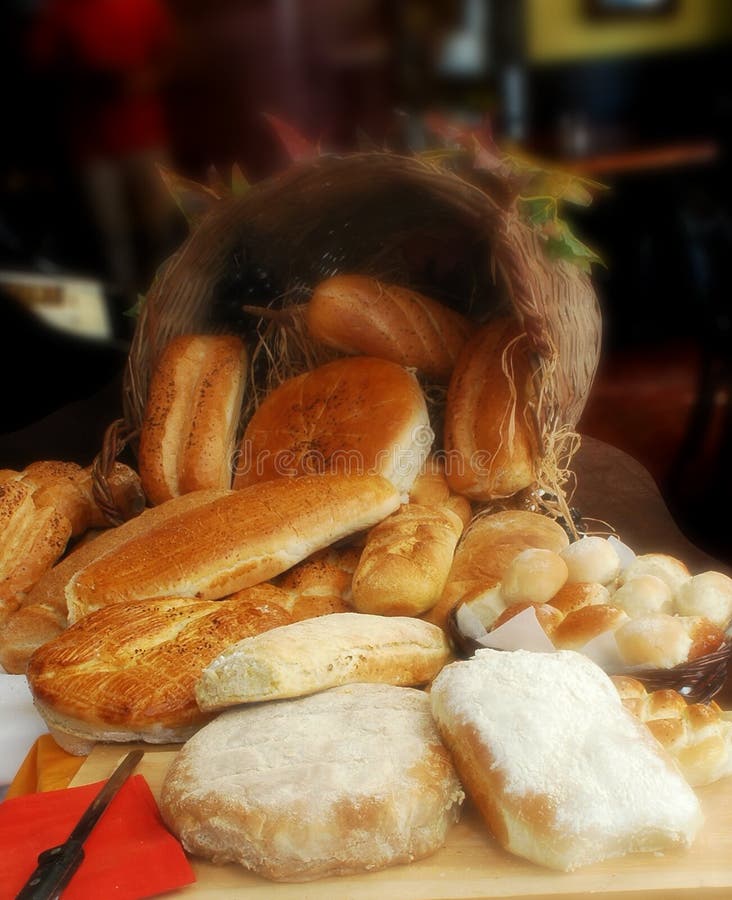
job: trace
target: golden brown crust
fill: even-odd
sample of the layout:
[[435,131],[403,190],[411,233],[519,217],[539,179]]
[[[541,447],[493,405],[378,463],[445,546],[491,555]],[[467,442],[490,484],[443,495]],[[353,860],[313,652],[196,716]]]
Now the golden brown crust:
[[416,368],[432,381],[444,384],[448,381],[456,360],[470,333],[471,323],[457,312],[415,291],[360,275],[337,275],[317,285],[306,310],[307,324],[312,337],[344,353],[372,356],[386,359],[404,366]]
[[399,494],[386,480],[377,475],[352,476],[333,474],[270,481],[241,491],[227,492],[220,498],[185,511],[125,543],[76,574],[65,590],[70,613],[74,619],[105,604],[164,596],[193,596],[203,599],[217,599],[275,576],[318,550],[383,519],[398,506]]
[[382,474],[404,490],[408,490],[429,450],[432,438],[425,400],[416,378],[394,362],[368,357],[356,357],[337,360],[286,381],[267,396],[248,423],[239,449],[239,464],[234,481],[235,489],[279,477],[331,471]]
[[609,630],[615,630],[628,620],[627,614],[622,610],[603,604],[582,607],[569,613],[553,632],[552,640],[557,648],[577,650],[599,635]]
[[460,517],[466,528],[472,518],[472,508],[469,499],[451,491],[445,475],[445,462],[444,457],[430,454],[410,490],[409,497],[411,503],[429,507],[446,507]]
[[[527,339],[513,320],[500,319],[483,326],[470,340],[459,357],[450,382],[446,403],[444,440],[448,461],[446,476],[452,490],[473,500],[484,501],[511,495],[534,482],[538,455],[538,441],[528,408],[532,397],[532,372]],[[504,364],[512,376],[511,380],[504,370]]]
[[360,544],[343,547],[330,547],[325,550],[315,554],[278,577],[274,583],[287,595],[287,600],[282,603],[291,613],[294,621],[333,613],[350,611],[351,607],[353,573],[358,563],[362,550]]
[[98,734],[102,739],[105,732],[154,733],[162,729],[182,729],[201,725],[206,718],[195,703],[194,686],[202,670],[226,647],[246,637],[290,622],[290,617],[281,607],[259,600],[259,588],[252,588],[246,596],[218,603],[173,597],[139,602],[128,607],[109,606],[83,619],[32,654],[26,674],[34,697],[45,711],[52,713],[54,725],[61,729],[66,718],[72,730]]
[[171,341],[165,349],[154,371],[146,405],[138,456],[143,488],[151,502],[157,504],[192,490],[231,487],[231,462],[245,381],[245,347],[239,338],[225,335],[183,335]]

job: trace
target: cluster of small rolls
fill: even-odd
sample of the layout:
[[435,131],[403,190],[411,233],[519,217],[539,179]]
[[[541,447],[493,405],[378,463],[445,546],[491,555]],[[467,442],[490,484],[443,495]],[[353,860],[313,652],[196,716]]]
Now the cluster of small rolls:
[[694,660],[718,649],[724,641],[732,620],[732,579],[722,573],[711,571],[692,576],[683,562],[665,554],[651,553],[634,556],[624,565],[614,543],[601,537],[586,536],[557,552],[538,548],[525,549],[512,560],[499,583],[473,600],[470,606],[487,628],[494,630],[528,607],[533,608],[540,625],[556,648],[580,650],[600,635],[612,633],[623,665],[669,668]]
[[732,773],[732,714],[724,711],[713,701],[707,704],[689,703],[678,691],[668,689],[649,692],[641,682],[627,675],[615,675],[612,679],[626,708],[646,724],[654,736],[676,760],[688,782],[693,786],[707,785]]

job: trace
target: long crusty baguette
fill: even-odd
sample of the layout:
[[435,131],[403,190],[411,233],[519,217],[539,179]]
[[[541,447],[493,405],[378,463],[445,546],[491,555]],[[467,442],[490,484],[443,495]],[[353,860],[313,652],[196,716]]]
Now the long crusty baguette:
[[243,638],[291,621],[289,615],[280,606],[270,603],[270,586],[255,586],[236,600],[214,602],[172,597],[138,602],[127,607],[112,605],[90,615],[32,654],[26,675],[36,704],[60,743],[76,752],[83,750],[82,742],[143,740],[155,743],[185,740],[207,720],[196,704],[193,688],[203,668],[222,650]]
[[189,509],[195,508],[225,495],[226,491],[201,491],[178,498],[149,509],[118,527],[104,531],[92,541],[79,545],[67,556],[46,572],[23,599],[20,607],[7,620],[0,632],[0,663],[10,673],[22,674],[25,670],[28,660],[35,649],[54,637],[66,627],[68,614],[65,589],[72,577],[83,568],[106,553],[116,549],[132,538],[144,535],[155,526]]
[[405,505],[374,528],[369,534],[358,565],[354,573],[352,586],[353,606],[358,612],[381,615],[418,616],[432,608],[441,596],[450,570],[456,545],[463,529],[463,523],[457,515],[447,508],[430,508],[411,503]]
[[313,553],[349,535],[373,526],[399,507],[399,492],[385,479],[377,475],[326,474],[265,482],[240,491],[233,491],[220,498],[176,516],[91,563],[73,577],[65,591],[72,620],[110,603],[166,596],[185,596],[215,600],[274,577]]
[[187,492],[210,488],[229,488],[232,480],[232,459],[245,381],[245,347],[238,337],[227,335],[183,335],[170,342],[163,352],[154,372],[146,405],[138,456],[143,486],[150,501],[156,504]]
[[512,319],[498,319],[480,328],[466,345],[456,364],[449,386],[445,410],[444,442],[450,464],[445,473],[452,490],[473,500],[484,501],[509,496],[529,486],[535,480],[539,449],[538,439],[529,408],[532,397],[532,370],[526,337]]
[[438,628],[420,620],[406,617],[387,617],[348,613],[338,613],[301,621],[240,642],[226,650],[204,670],[196,687],[197,701],[203,710],[219,709],[242,703],[295,697],[354,682],[377,682],[405,686],[425,684],[431,680],[450,658],[450,648],[443,632]]
[[317,285],[306,309],[306,319],[309,332],[317,340],[344,353],[381,357],[418,370],[436,383],[447,383],[458,356],[470,333],[471,324],[463,315],[415,291],[362,275],[336,275]]
[[433,713],[442,737],[451,751],[462,784],[482,814],[497,841],[509,851],[542,865],[566,871],[633,852],[656,852],[691,845],[703,819],[698,799],[670,758],[642,724],[625,709],[608,675],[580,653],[479,650],[472,659],[447,666],[434,680],[430,694]]

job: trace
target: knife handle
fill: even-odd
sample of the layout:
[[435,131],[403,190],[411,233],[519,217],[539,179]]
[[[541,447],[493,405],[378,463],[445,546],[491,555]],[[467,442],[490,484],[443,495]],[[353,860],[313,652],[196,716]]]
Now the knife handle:
[[66,886],[84,858],[83,842],[69,839],[64,844],[44,850],[38,857],[38,863],[37,867],[16,897],[16,900],[56,900]]

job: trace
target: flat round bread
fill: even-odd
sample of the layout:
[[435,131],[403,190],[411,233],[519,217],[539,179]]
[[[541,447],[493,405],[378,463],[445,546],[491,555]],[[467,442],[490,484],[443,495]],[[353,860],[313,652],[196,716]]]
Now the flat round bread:
[[425,399],[416,377],[398,364],[382,359],[361,356],[336,360],[288,380],[268,394],[247,425],[238,453],[234,489],[279,477],[335,471],[347,473],[376,473],[385,477],[401,491],[407,492],[419,473],[433,441]]
[[450,759],[437,734],[426,694],[416,689],[363,683],[339,687],[296,700],[265,703],[225,712],[190,739],[169,768],[161,793],[162,817],[188,851],[217,863],[235,862],[275,881],[299,881],[376,869],[425,857],[443,845],[449,826],[458,820],[463,794]]

